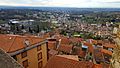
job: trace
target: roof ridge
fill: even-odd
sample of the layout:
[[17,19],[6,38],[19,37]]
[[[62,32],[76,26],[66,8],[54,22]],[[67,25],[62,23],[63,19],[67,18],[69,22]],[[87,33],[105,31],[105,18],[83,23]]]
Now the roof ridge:
[[14,42],[17,37],[18,36],[15,36],[11,45],[10,46],[9,50],[8,48],[8,53],[10,51],[11,47],[12,47]]

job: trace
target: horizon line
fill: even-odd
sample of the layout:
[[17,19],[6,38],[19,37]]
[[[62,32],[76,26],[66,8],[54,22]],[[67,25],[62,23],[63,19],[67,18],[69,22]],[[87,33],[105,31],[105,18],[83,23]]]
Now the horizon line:
[[0,5],[0,7],[29,7],[38,8],[42,7],[53,8],[109,8],[114,9],[112,8],[116,9],[120,9],[120,7],[72,7],[60,6],[21,6],[9,5]]

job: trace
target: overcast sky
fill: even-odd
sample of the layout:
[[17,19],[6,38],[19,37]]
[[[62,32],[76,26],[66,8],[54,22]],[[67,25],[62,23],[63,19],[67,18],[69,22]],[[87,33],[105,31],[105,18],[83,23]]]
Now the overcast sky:
[[15,6],[33,6],[42,7],[40,6],[47,7],[73,7],[86,8],[84,7],[91,8],[93,7],[98,8],[96,7],[101,8],[120,8],[120,0],[0,0],[0,5]]

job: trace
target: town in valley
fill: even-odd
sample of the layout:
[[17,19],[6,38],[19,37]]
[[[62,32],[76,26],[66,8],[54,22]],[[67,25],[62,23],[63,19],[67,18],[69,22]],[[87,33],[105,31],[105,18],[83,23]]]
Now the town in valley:
[[5,6],[1,6],[0,9],[0,68],[119,68],[120,66],[119,58],[120,54],[119,50],[120,46],[120,9],[118,8],[83,8],[51,7],[19,7]]

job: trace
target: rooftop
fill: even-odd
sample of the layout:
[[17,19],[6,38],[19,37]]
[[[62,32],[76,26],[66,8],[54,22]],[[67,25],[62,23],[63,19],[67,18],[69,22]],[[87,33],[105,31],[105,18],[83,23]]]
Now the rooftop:
[[73,45],[61,44],[58,49],[58,51],[63,51],[67,53],[70,53],[73,47]]
[[24,68],[19,64],[15,61],[15,60],[2,50],[0,48],[0,68]]
[[94,65],[92,62],[82,61],[77,61],[72,59],[68,59],[60,56],[55,56],[51,58],[48,62],[44,68],[93,68],[93,64]]
[[112,52],[108,50],[104,49],[101,49],[101,52],[105,54],[107,54],[111,56],[112,56]]
[[26,38],[29,42],[30,46],[34,44],[38,43],[44,40],[45,39],[37,37],[31,36],[26,36],[12,35],[6,35],[0,34],[0,39],[1,37],[0,42],[0,48],[4,50],[9,53],[14,52],[18,50],[22,49],[26,47],[25,44],[25,43]]
[[70,59],[74,60],[79,61],[78,56],[76,55],[58,55],[56,56],[67,58],[65,59]]

